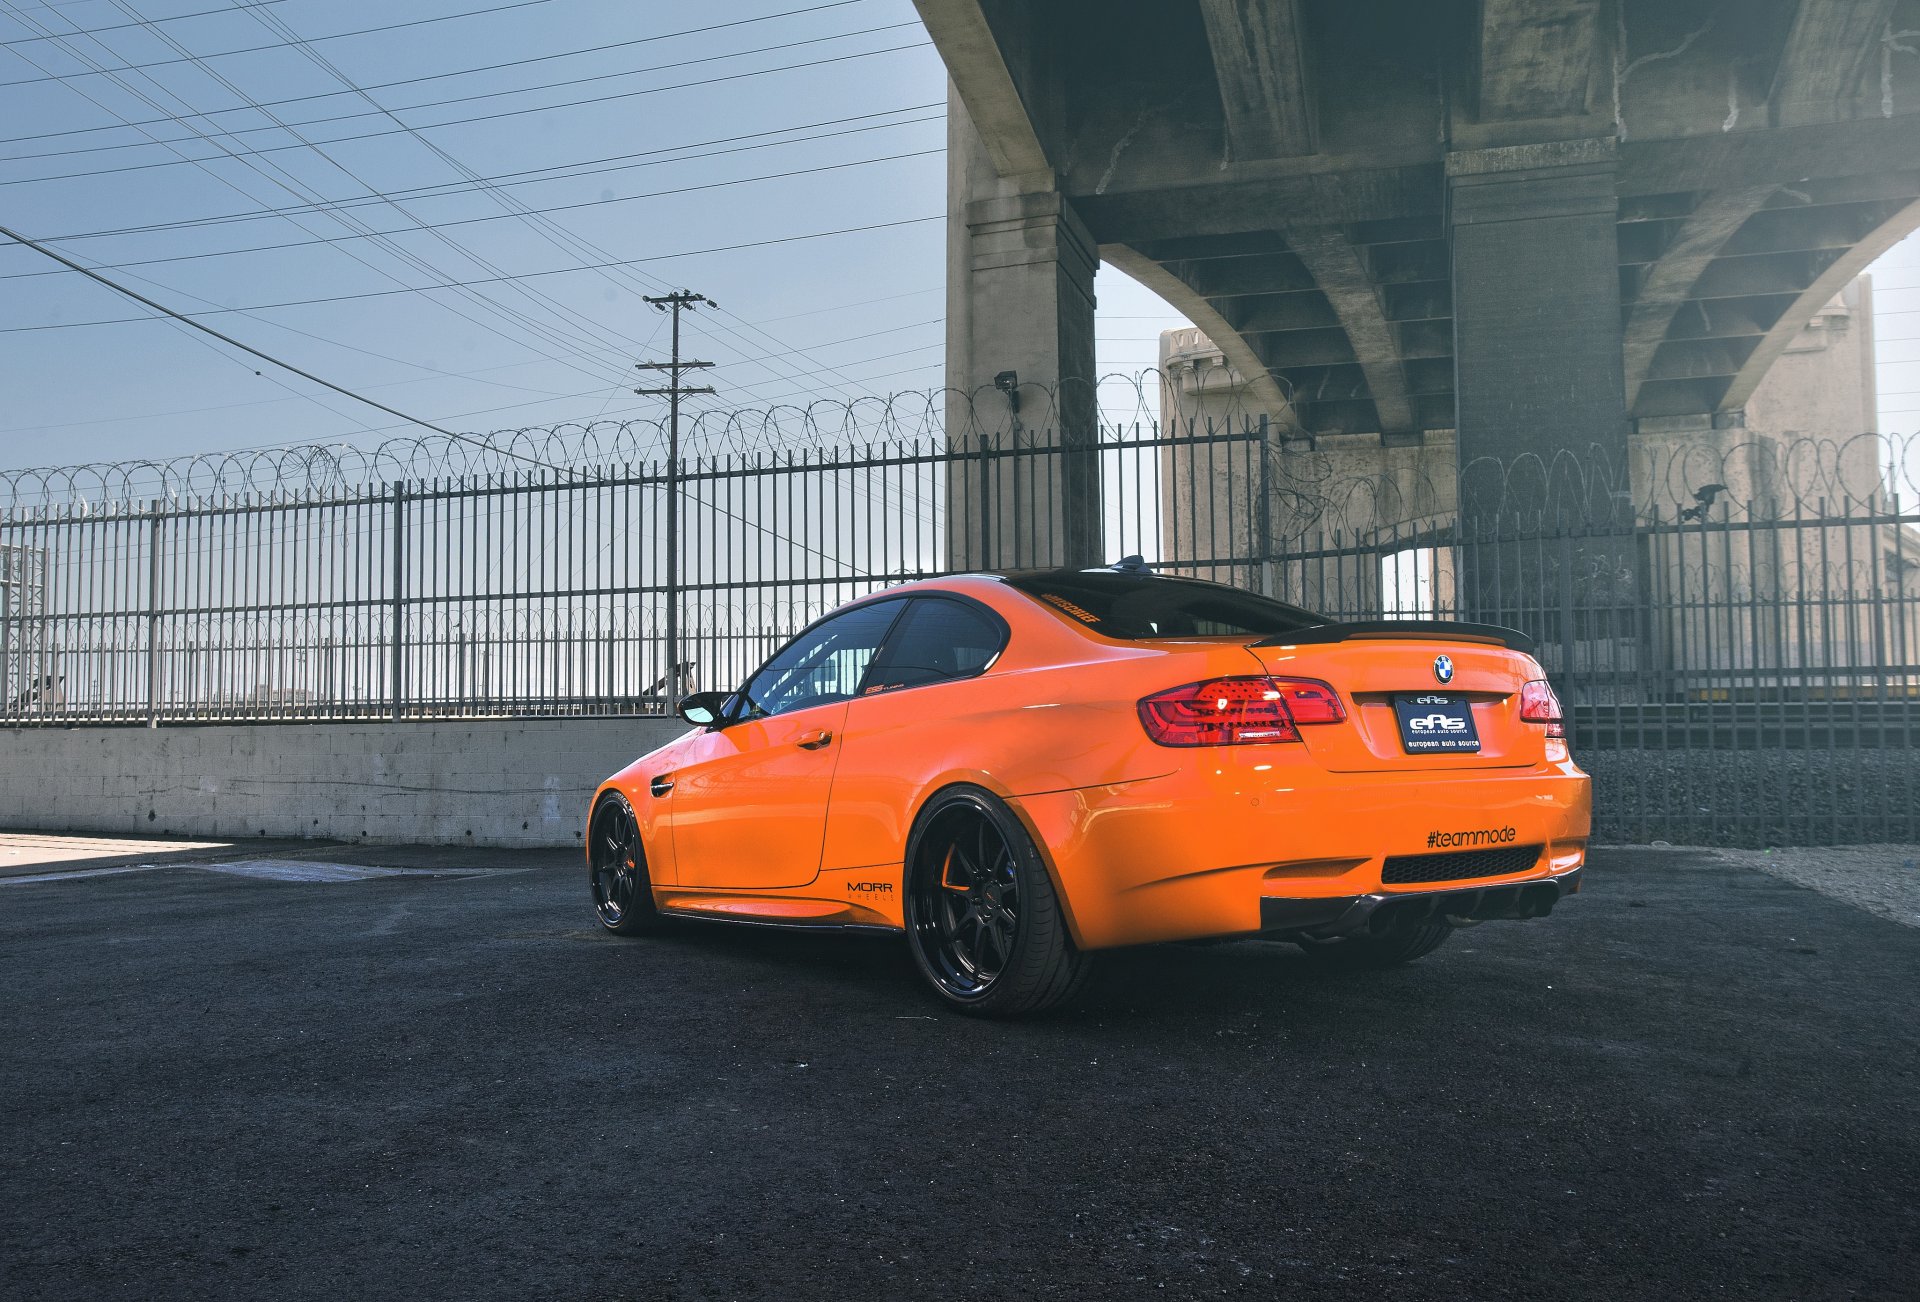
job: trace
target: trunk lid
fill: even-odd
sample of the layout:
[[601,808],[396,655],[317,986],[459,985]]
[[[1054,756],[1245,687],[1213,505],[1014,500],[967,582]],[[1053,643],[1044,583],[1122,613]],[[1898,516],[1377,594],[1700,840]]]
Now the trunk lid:
[[[1272,677],[1317,679],[1332,686],[1347,707],[1345,722],[1301,725],[1300,737],[1315,761],[1333,773],[1514,768],[1537,765],[1546,759],[1545,728],[1520,719],[1520,693],[1525,682],[1544,676],[1532,657],[1475,626],[1368,624],[1306,630],[1245,648]],[[1396,700],[1405,700],[1408,714],[1419,718],[1455,713],[1441,701],[1466,704],[1479,744],[1478,751],[1445,750],[1410,754]],[[1450,673],[1444,682],[1435,665],[1444,657]]]

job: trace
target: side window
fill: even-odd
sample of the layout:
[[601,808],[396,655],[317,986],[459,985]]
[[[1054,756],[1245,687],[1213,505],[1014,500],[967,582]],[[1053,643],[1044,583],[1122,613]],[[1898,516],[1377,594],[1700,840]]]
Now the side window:
[[902,601],[887,601],[856,608],[812,627],[776,654],[739,693],[740,718],[756,718],[785,713],[852,697],[880,645],[901,609]]
[[914,598],[866,683],[863,694],[921,685],[973,675],[989,667],[1004,649],[1006,638],[1001,625],[988,614],[969,604],[940,598]]

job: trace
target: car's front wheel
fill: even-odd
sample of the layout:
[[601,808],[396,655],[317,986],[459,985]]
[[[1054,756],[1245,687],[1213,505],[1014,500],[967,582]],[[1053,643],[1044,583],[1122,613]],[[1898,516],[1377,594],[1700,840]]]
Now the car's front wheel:
[[1073,944],[1055,888],[1030,836],[1006,805],[984,789],[961,787],[940,794],[924,813],[908,855],[904,900],[907,935],[918,968],[949,1005],[976,1015],[1006,1017],[1039,1011],[1064,1001],[1079,989],[1091,963]]
[[602,797],[590,820],[588,855],[591,893],[597,915],[604,928],[617,934],[632,935],[657,928],[662,920],[654,905],[638,825],[633,809],[626,798],[615,792]]

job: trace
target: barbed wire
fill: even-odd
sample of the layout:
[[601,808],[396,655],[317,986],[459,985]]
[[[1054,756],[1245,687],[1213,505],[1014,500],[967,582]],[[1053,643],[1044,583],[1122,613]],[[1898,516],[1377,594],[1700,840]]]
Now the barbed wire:
[[[1507,529],[1560,528],[1726,516],[1756,518],[1920,506],[1920,434],[1776,435],[1734,428],[1633,437],[1625,461],[1601,446],[1457,464],[1451,433],[1438,432],[1416,446],[1387,448],[1365,435],[1314,436],[1281,414],[1253,410],[1229,369],[1112,372],[1091,384],[905,390],[886,395],[686,412],[681,423],[682,469],[720,479],[787,463],[833,471],[862,469],[878,458],[933,464],[976,449],[1011,454],[1084,446],[1148,451],[1149,441],[1239,438],[1260,447],[1271,531],[1284,540],[1330,531],[1406,533],[1466,519]],[[465,438],[400,435],[368,449],[341,443],[233,450],[178,457],[0,471],[0,522],[59,514],[132,514],[158,503],[177,510],[210,505],[228,509],[384,495],[395,485],[569,483],[664,477],[668,440],[664,416],[504,429]],[[1163,491],[1208,475],[1202,454],[1154,446]]]
[[1407,449],[1318,445],[1300,450],[1269,450],[1267,513],[1274,540],[1291,545],[1337,536],[1356,545],[1384,535],[1404,537],[1459,527],[1464,533],[1526,533],[1714,521],[1752,521],[1920,514],[1920,436],[1865,433],[1839,437],[1804,435],[1772,436],[1741,430],[1633,438],[1624,458],[1599,446],[1506,458],[1478,457],[1459,466],[1450,443]]
[[[0,513],[29,508],[70,506],[114,509],[160,501],[268,499],[349,494],[405,482],[605,473],[613,468],[643,472],[663,466],[669,444],[665,414],[656,417],[506,428],[457,438],[400,434],[369,448],[336,442],[212,452],[177,457],[0,470]],[[987,386],[971,391],[938,388],[744,408],[684,411],[680,439],[682,461],[721,462],[774,454],[852,454],[868,446],[949,443],[957,447],[988,440],[1032,439],[1070,422],[1117,428],[1160,424],[1158,372],[1115,372],[1090,385],[1019,384],[1012,392]],[[1218,384],[1225,420],[1242,417],[1231,385]]]

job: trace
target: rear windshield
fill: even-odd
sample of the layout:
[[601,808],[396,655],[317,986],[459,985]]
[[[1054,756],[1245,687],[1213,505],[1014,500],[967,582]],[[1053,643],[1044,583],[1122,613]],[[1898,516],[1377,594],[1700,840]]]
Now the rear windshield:
[[1323,616],[1229,586],[1178,578],[1099,571],[1055,571],[1007,576],[1009,584],[1102,635],[1117,639],[1279,634],[1328,623]]

